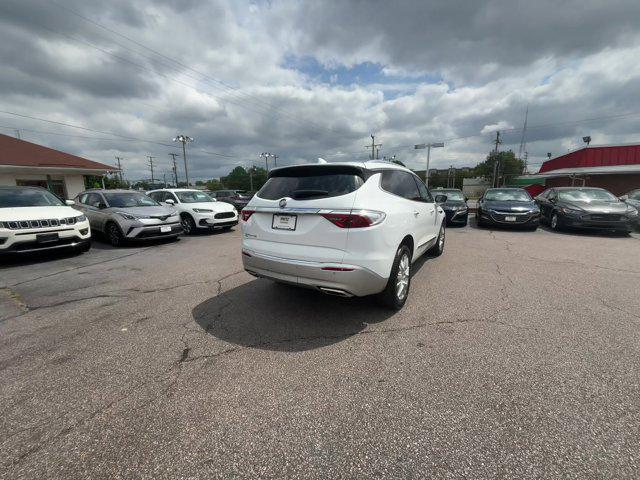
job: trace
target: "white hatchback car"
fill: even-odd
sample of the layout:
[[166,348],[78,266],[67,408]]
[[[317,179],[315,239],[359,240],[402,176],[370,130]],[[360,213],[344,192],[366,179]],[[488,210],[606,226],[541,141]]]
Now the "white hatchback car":
[[90,249],[91,232],[89,222],[84,214],[71,207],[74,202],[70,201],[64,202],[47,190],[40,187],[33,187],[9,186],[0,188],[0,253],[18,253],[25,254],[37,251],[68,249],[84,252]]
[[209,229],[220,228],[226,231],[238,223],[238,214],[235,208],[230,204],[222,202],[218,202],[206,193],[199,190],[189,189],[162,189],[146,192],[149,196],[158,202],[173,206],[179,211],[183,229],[186,234],[195,233],[197,229]]
[[343,296],[362,296],[377,294],[384,305],[398,309],[403,306],[409,293],[412,263],[426,252],[437,257],[443,252],[445,241],[445,214],[421,180],[410,170],[392,163],[371,161],[363,163],[341,163],[302,165],[271,170],[267,182],[241,212],[242,241],[242,257],[245,270],[255,276],[316,289],[328,294]]

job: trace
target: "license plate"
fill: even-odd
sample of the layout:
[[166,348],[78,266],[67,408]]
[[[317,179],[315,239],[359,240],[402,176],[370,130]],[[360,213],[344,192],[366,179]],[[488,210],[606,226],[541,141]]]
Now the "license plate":
[[171,232],[171,226],[161,226],[160,228],[160,232],[163,233]]
[[505,221],[511,222],[515,222],[517,218],[514,216],[505,216]]
[[296,215],[289,215],[273,214],[272,227],[273,229],[290,230],[292,231],[296,229],[297,217]]
[[55,242],[59,239],[59,235],[56,233],[51,233],[49,234],[37,234],[36,237],[36,241],[39,243]]

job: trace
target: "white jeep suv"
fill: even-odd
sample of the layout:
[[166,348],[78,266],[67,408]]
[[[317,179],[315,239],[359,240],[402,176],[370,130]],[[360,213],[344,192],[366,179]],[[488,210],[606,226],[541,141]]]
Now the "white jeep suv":
[[[39,187],[0,187],[0,253],[29,253],[42,250],[71,249],[81,252],[89,250],[91,233],[89,223],[85,215],[65,203],[46,189]],[[73,204],[72,200],[67,203]]]
[[149,196],[158,202],[175,207],[179,212],[183,229],[186,234],[195,233],[197,229],[208,229],[212,230],[216,228],[227,230],[238,224],[238,214],[233,205],[223,202],[218,202],[213,198],[203,191],[191,189],[162,189],[146,192]]
[[268,181],[241,212],[242,244],[242,257],[245,270],[255,276],[316,289],[328,294],[343,296],[362,296],[377,294],[383,304],[398,309],[403,306],[409,293],[412,263],[426,252],[437,257],[443,252],[445,239],[445,213],[436,203],[422,181],[410,170],[392,163],[371,161],[363,163],[357,162],[302,165],[275,169],[270,172]]

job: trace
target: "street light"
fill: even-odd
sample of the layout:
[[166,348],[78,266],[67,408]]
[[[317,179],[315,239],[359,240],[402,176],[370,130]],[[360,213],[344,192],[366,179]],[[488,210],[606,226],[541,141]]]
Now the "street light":
[[268,158],[270,157],[274,159],[274,167],[277,167],[277,160],[278,156],[275,154],[267,152],[260,153],[260,157],[265,159],[265,163],[267,172],[269,171],[268,164]]
[[430,152],[431,148],[444,148],[444,142],[433,142],[435,143],[419,144],[414,145],[414,149],[428,149],[426,168],[425,179],[425,184],[428,188],[429,184],[429,174]]
[[178,135],[172,140],[175,142],[181,142],[183,147],[183,155],[185,170],[185,174],[187,187],[189,186],[189,182],[187,162],[186,153],[186,143],[195,141],[194,140],[194,139],[188,136],[184,135]]

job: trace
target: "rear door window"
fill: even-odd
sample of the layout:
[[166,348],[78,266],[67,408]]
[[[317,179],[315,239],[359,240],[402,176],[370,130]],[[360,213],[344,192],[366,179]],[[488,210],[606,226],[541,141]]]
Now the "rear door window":
[[412,175],[408,172],[397,170],[388,170],[383,172],[381,185],[384,190],[395,195],[402,197],[409,200],[420,201],[422,200],[417,184]]
[[359,188],[364,183],[364,179],[359,175],[351,170],[347,169],[342,170],[328,167],[322,168],[294,168],[278,171],[278,176],[272,176],[256,195],[260,198],[270,200],[277,200],[285,197],[289,197],[297,200],[327,198],[341,196],[351,193]]

